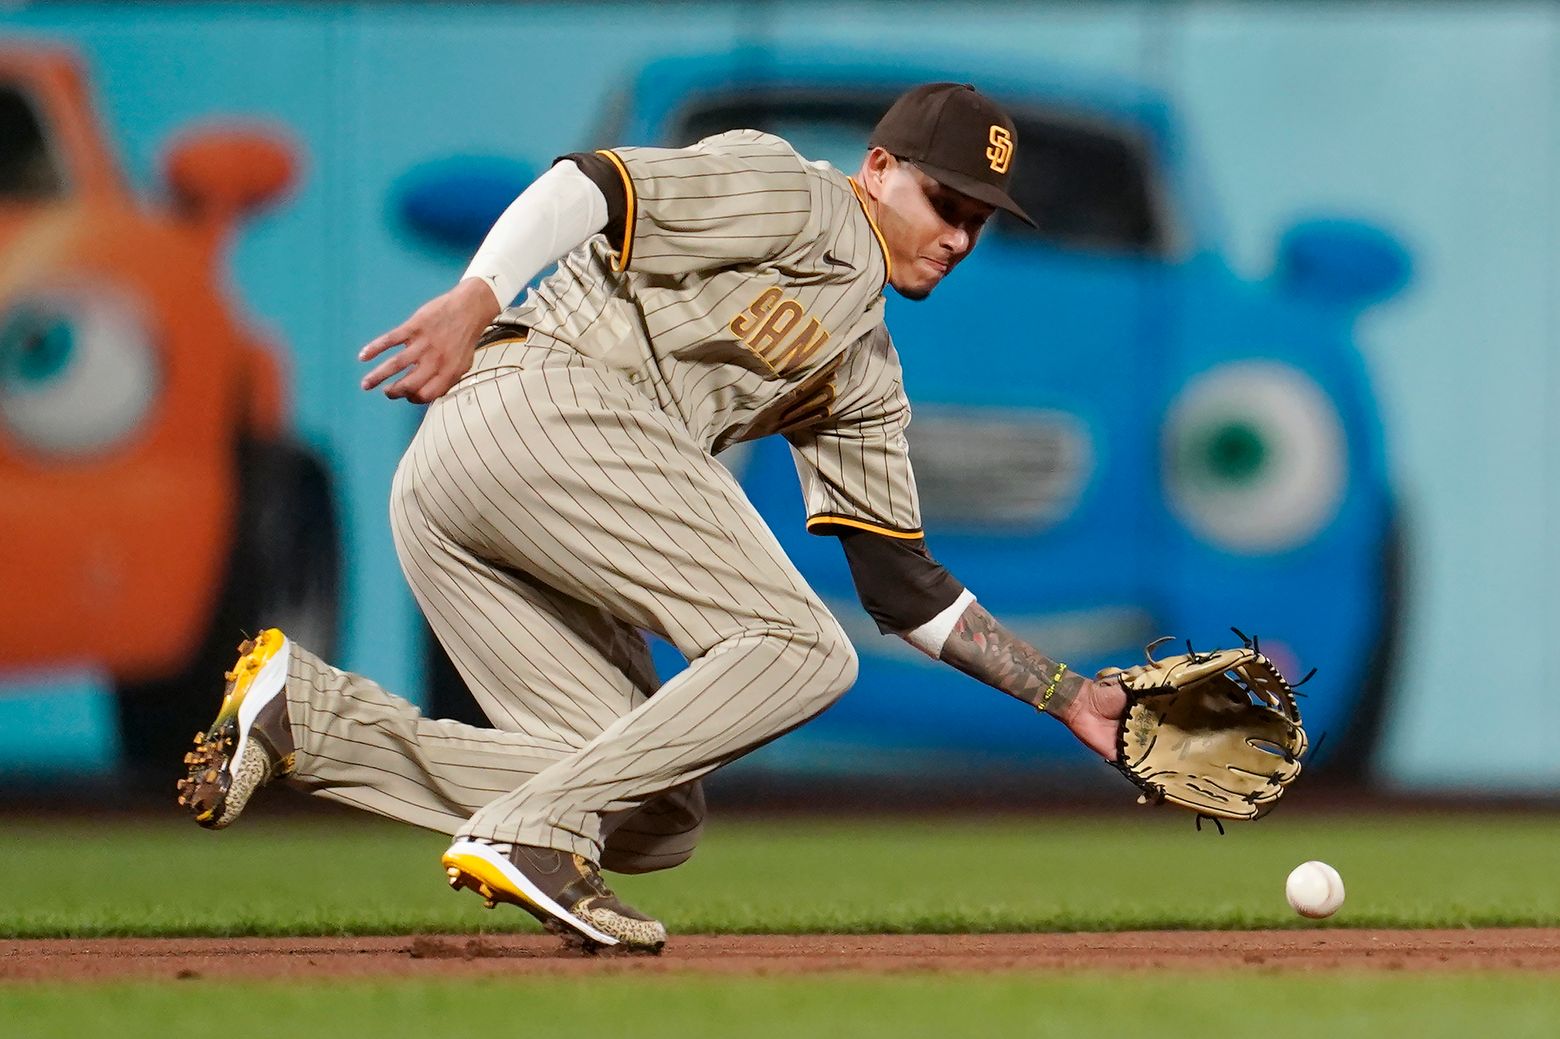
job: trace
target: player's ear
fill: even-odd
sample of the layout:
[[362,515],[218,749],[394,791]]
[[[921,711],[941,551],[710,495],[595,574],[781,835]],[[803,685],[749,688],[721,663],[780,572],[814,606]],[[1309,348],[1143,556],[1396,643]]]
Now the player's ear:
[[883,181],[887,175],[898,163],[894,156],[882,147],[872,147],[864,158],[858,179],[869,195],[876,199],[881,197]]

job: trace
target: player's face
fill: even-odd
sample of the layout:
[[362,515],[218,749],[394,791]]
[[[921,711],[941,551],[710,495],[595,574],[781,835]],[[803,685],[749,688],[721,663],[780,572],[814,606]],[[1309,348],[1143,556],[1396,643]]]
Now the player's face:
[[893,265],[891,284],[904,297],[914,300],[924,299],[973,248],[984,226],[994,211],[993,207],[945,186],[908,162],[902,162],[877,149],[868,158],[866,175],[877,191],[871,192],[878,203],[876,217]]

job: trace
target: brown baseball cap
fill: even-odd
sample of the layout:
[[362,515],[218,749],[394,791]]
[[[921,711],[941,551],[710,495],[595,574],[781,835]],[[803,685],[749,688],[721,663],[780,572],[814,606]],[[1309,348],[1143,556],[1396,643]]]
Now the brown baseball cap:
[[1034,227],[1034,222],[1007,193],[1018,142],[1014,123],[1001,106],[966,83],[940,82],[916,86],[899,97],[878,123],[869,140],[869,147],[882,147],[895,156],[910,161],[941,184],[1010,213]]

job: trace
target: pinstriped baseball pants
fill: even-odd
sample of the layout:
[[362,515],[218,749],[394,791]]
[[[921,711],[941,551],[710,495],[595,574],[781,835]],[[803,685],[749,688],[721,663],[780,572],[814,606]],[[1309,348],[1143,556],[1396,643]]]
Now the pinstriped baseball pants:
[[[294,780],[325,796],[463,836],[555,848],[624,872],[666,867],[691,855],[703,812],[700,777],[815,716],[848,689],[856,674],[856,656],[839,625],[798,573],[729,473],[623,375],[546,340],[486,346],[463,381],[431,407],[397,472],[391,503],[392,528],[403,567],[422,611],[495,729],[431,720],[370,682],[298,654],[288,696],[299,750]],[[690,665],[657,689],[641,629],[657,632],[676,644]]]

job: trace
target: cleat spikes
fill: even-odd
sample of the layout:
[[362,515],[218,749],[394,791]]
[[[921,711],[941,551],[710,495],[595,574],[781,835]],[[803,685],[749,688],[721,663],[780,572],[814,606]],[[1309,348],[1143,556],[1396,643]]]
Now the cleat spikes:
[[[239,714],[246,699],[257,695],[254,685],[280,655],[285,660],[288,642],[281,632],[270,628],[254,639],[246,637],[239,647],[239,657],[224,674],[226,681],[216,719],[210,728],[193,736],[193,748],[182,757],[186,777],[177,784],[179,803],[203,828],[220,830],[233,822],[258,788],[278,777],[290,774],[294,764],[287,745],[273,746],[272,721],[264,721],[257,740],[243,740],[256,718],[241,724]],[[271,701],[285,690],[285,675],[279,679],[268,675],[259,695]],[[241,757],[236,754],[241,745],[245,750]]]
[[490,910],[496,908],[497,902],[491,899],[486,899],[483,904],[485,908]]

